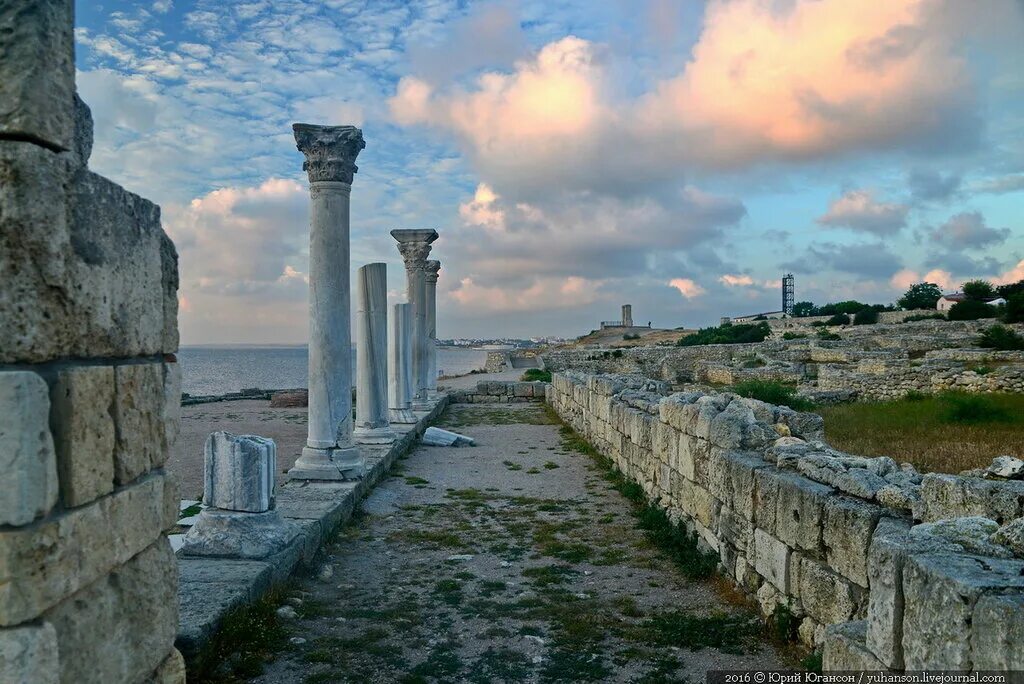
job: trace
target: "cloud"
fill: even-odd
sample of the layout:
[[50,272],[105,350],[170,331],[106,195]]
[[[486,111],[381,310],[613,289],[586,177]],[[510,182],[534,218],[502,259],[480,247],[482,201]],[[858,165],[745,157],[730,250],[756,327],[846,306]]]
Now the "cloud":
[[963,178],[956,174],[952,174],[945,176],[938,172],[925,169],[915,169],[908,176],[907,181],[913,198],[920,202],[944,201],[950,199],[958,193]]
[[977,249],[1003,243],[1010,235],[1010,229],[998,229],[987,226],[983,215],[979,212],[962,212],[953,216],[931,233],[932,239],[937,243],[952,250]]
[[692,299],[698,297],[706,292],[702,287],[689,278],[674,278],[667,284],[679,291],[680,294],[687,299]]
[[816,220],[819,224],[831,227],[840,227],[881,235],[891,235],[902,229],[906,224],[906,219],[909,207],[901,204],[881,202],[875,199],[869,190],[851,190],[831,203],[827,212]]
[[828,270],[869,278],[880,278],[887,279],[903,268],[902,260],[892,253],[883,242],[842,245],[830,243],[809,246],[804,254],[796,259],[783,264],[783,268],[800,273],[817,273]]
[[753,279],[748,275],[740,275],[724,274],[718,278],[718,281],[729,287],[747,287],[755,285]]
[[891,285],[901,291],[908,289],[912,285],[923,282],[928,282],[937,284],[942,289],[948,291],[956,287],[952,274],[950,272],[937,269],[932,270],[922,275],[915,271],[910,269],[903,269],[894,274],[890,280]]
[[1024,191],[1024,174],[1015,174],[987,179],[979,182],[972,185],[972,189],[976,192],[982,193],[1003,194],[1015,192]]

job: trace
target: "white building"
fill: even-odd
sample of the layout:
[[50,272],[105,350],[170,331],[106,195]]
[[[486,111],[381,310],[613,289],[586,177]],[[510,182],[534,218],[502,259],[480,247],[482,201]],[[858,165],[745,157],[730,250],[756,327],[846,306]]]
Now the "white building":
[[[968,300],[970,298],[962,293],[952,293],[940,297],[937,302],[936,306],[936,310],[943,313],[947,313],[955,304]],[[990,300],[986,300],[986,303],[991,306],[1006,305],[1006,300],[1000,297]]]

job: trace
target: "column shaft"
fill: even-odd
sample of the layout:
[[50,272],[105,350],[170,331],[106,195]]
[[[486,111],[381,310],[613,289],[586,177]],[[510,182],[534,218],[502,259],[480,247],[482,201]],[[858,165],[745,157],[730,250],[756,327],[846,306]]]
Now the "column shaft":
[[390,423],[403,424],[415,423],[416,419],[411,406],[411,333],[410,306],[406,303],[396,303],[390,309],[388,333],[388,412]]
[[436,289],[440,267],[440,261],[430,259],[427,263],[425,278],[426,339],[427,347],[427,383],[428,395],[432,398],[436,395],[438,370],[437,357],[438,352],[437,345],[436,322]]
[[419,230],[394,230],[390,233],[398,242],[398,248],[404,259],[407,276],[407,297],[411,308],[412,328],[412,340],[413,408],[417,410],[428,410],[431,405],[428,388],[429,364],[427,333],[426,287],[426,260],[431,248],[430,244],[438,238],[437,232],[431,229]]
[[356,443],[371,444],[394,442],[395,436],[389,425],[387,399],[387,298],[386,267],[385,263],[374,263],[360,267],[356,273],[356,416],[353,434]]

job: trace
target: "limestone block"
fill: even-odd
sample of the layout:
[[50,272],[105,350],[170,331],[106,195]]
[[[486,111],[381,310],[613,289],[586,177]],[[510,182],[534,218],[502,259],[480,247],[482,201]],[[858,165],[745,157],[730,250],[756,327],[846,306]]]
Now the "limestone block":
[[751,522],[727,506],[721,506],[718,517],[718,536],[723,540],[728,542],[739,550],[742,554],[752,553],[754,528]]
[[759,528],[754,530],[754,567],[757,573],[770,583],[778,590],[784,593],[788,593],[790,588],[789,575],[789,561],[790,549],[786,544]]
[[777,421],[789,427],[791,435],[808,440],[824,440],[824,422],[822,417],[816,413],[795,411],[786,407],[778,407]]
[[816,555],[822,553],[822,538],[824,522],[824,503],[832,494],[832,490],[828,487],[789,473],[780,473],[779,483],[776,528],[776,534],[781,540],[794,548]]
[[717,395],[704,395],[697,399],[695,403],[696,416],[693,420],[691,434],[706,440],[710,440],[712,431],[712,421],[725,409],[729,398]]
[[166,457],[166,439],[164,417],[165,398],[163,378],[163,367],[161,363],[140,363],[114,366],[115,397],[114,402],[114,419],[116,430],[116,440],[114,464],[115,481],[119,485],[128,483],[150,470],[163,464]]
[[949,553],[910,554],[904,562],[903,585],[905,601],[903,635],[904,665],[909,670],[972,670],[970,634],[975,605],[985,591],[1024,592],[1024,561],[982,558]]
[[1024,593],[1011,595],[990,595],[981,597],[975,606],[972,623],[971,642],[971,661],[975,670],[1001,671],[1012,670],[1019,671],[1024,670],[1024,650],[1021,646],[1024,642]]
[[185,536],[180,553],[184,556],[205,556],[256,559],[266,558],[292,545],[299,537],[299,528],[293,523],[282,518],[275,509],[260,513],[248,513],[209,508],[204,510]]
[[823,530],[823,541],[829,566],[847,578],[864,588],[868,586],[867,561],[869,548],[875,528],[881,516],[882,510],[878,507],[853,498],[836,496],[828,498],[825,503],[825,518]]
[[5,482],[0,489],[0,525],[23,525],[48,512],[56,503],[58,491],[57,466],[53,440],[48,425],[50,404],[47,385],[38,374],[28,371],[0,371],[0,463],[3,467]]
[[733,401],[720,413],[711,420],[708,437],[709,441],[715,446],[725,449],[738,449],[742,447],[746,434],[755,424],[754,414],[750,407],[739,401]]
[[53,431],[62,500],[67,507],[80,506],[112,491],[114,484],[115,427],[113,418],[114,388],[114,369],[110,366],[77,366],[59,369],[51,391]]
[[801,602],[806,612],[822,624],[836,624],[850,619],[857,611],[860,599],[860,591],[851,583],[816,561],[801,557],[799,583],[799,594]]
[[728,452],[723,455],[723,464],[728,484],[728,489],[731,493],[731,507],[741,516],[750,521],[754,521],[755,487],[755,472],[763,468],[767,468],[768,464],[759,458],[747,454],[736,452]]
[[57,633],[62,684],[105,684],[111,682],[136,682],[151,674],[171,652],[178,625],[177,576],[176,562],[167,539],[162,537],[142,552],[47,612],[46,619],[52,623]]
[[253,435],[236,435],[223,431],[211,433],[205,444],[205,472],[203,501],[206,505],[225,510],[259,513],[267,511],[273,506],[276,464],[276,446],[273,440]]
[[992,519],[1002,524],[1024,515],[1024,481],[1011,480],[1001,481],[930,473],[924,476],[921,488],[921,519],[926,522],[949,518],[972,516],[981,516]]
[[527,382],[519,382],[514,384],[513,391],[514,396],[519,397],[533,397],[533,385]]
[[710,528],[713,524],[714,510],[714,499],[707,490],[696,484],[689,482],[684,479],[681,483],[681,507],[691,518]]
[[653,457],[671,468],[676,468],[678,461],[678,440],[679,433],[671,426],[660,420],[654,420],[651,427]]
[[0,630],[0,682],[35,684],[57,684],[59,680],[57,637],[52,624],[45,622],[39,624]]
[[1001,545],[1009,549],[1018,557],[1024,558],[1024,518],[1018,518],[1000,527],[991,537],[991,541]]
[[86,586],[149,546],[159,537],[164,526],[164,475],[155,473],[134,484],[119,490],[88,505],[69,510],[25,528],[0,531],[0,625],[12,625],[34,618],[63,598]]
[[920,524],[910,528],[910,540],[929,542],[937,540],[941,543],[948,543],[957,551],[979,555],[1008,558],[1013,556],[1011,549],[989,540],[999,529],[998,522],[979,516],[971,516]]
[[887,668],[874,656],[865,644],[865,621],[853,621],[830,626],[826,629],[823,652],[823,670],[827,672],[832,671],[881,671]]
[[0,34],[4,37],[0,44],[0,135],[31,140],[55,149],[71,149],[74,124],[74,101],[75,79],[73,25],[74,16],[72,0],[10,0],[0,5]]
[[661,400],[658,407],[661,420],[679,431],[692,433],[695,428],[697,409],[693,404],[699,395],[692,393],[676,393]]
[[164,377],[163,415],[165,440],[168,458],[177,454],[178,446],[178,438],[180,434],[182,381],[181,367],[178,363],[165,361],[163,365]]
[[684,432],[680,432],[678,442],[678,461],[680,473],[687,479],[691,481],[697,481],[696,466],[696,459],[699,458],[702,448],[701,440]]
[[186,684],[186,669],[184,657],[175,647],[171,652],[160,664],[149,678],[144,681],[144,684]]
[[754,472],[754,521],[755,525],[770,534],[776,533],[779,490],[779,483],[782,473],[774,468],[764,468]]

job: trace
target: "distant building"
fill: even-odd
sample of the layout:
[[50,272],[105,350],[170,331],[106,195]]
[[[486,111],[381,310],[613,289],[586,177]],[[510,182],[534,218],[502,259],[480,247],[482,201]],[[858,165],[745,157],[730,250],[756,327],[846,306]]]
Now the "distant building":
[[788,317],[784,311],[773,311],[734,317],[722,317],[722,323],[749,323],[767,319],[782,319]]
[[[639,327],[634,325],[632,315],[632,309],[631,304],[623,304],[621,311],[621,320],[603,321],[600,322],[600,329],[615,328],[626,328]],[[641,327],[651,327],[650,323],[646,326],[638,326]]]
[[[937,301],[936,306],[936,310],[943,313],[948,312],[955,304],[963,302],[970,298],[962,293],[953,293],[941,296]],[[1006,305],[1006,300],[1000,297],[984,301],[989,305],[993,306]]]
[[782,279],[782,312],[786,315],[792,315],[795,303],[795,280],[792,273],[786,273]]

